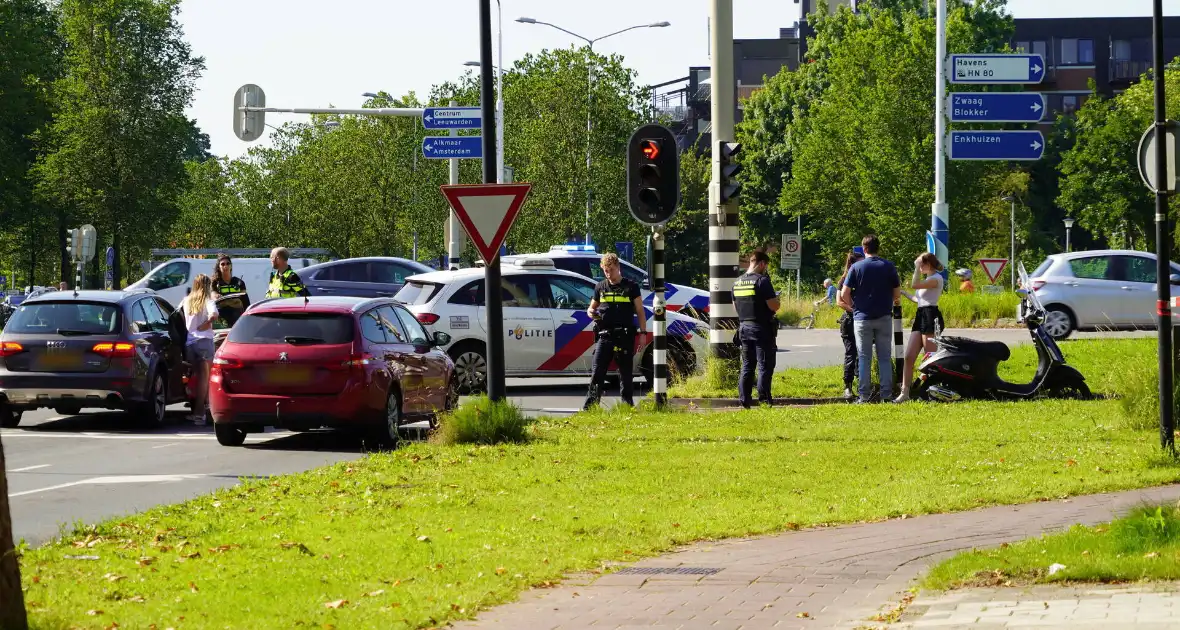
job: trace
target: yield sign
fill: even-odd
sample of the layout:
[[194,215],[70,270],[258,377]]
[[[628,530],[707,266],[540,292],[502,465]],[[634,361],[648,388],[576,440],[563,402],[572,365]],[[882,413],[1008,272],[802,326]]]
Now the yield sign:
[[993,284],[1000,275],[1008,263],[1008,259],[979,259],[979,262]]
[[480,253],[485,263],[490,264],[496,259],[509,229],[517,216],[532,187],[529,183],[499,184],[443,185],[441,190],[468,235]]

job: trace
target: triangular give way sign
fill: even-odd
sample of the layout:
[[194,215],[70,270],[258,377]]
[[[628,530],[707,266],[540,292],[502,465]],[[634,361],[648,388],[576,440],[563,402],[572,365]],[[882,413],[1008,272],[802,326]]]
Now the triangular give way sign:
[[531,184],[527,183],[497,184],[443,185],[440,189],[487,265],[495,260],[510,228],[520,211],[531,189]]
[[978,259],[985,272],[988,276],[992,283],[994,283],[1009,262],[1008,259]]

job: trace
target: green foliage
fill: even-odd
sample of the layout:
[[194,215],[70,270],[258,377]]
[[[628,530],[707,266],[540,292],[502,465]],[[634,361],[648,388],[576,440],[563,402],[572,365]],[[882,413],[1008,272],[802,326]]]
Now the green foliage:
[[533,421],[510,401],[493,402],[486,396],[479,396],[440,418],[439,427],[432,437],[432,441],[443,445],[466,444],[479,444],[488,445],[504,443],[521,443],[529,441],[528,427]]

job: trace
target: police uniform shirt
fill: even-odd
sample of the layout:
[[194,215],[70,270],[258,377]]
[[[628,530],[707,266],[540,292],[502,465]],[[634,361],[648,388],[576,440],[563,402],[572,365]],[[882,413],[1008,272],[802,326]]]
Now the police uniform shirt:
[[624,277],[620,279],[620,283],[612,285],[606,278],[595,285],[594,298],[599,304],[602,312],[601,325],[606,328],[617,328],[634,327],[635,309],[633,304],[635,299],[641,297],[640,287],[637,283]]
[[735,281],[733,291],[734,302],[740,321],[744,323],[754,323],[773,326],[775,313],[767,306],[767,301],[776,297],[774,290],[768,276],[763,274],[747,273],[741,276]]
[[268,287],[267,297],[278,297],[285,298],[306,295],[307,290],[296,272],[289,267],[281,272],[272,273],[271,280]]
[[244,283],[240,278],[234,276],[227,282],[222,281],[219,274],[214,280],[212,286],[215,293],[219,295],[228,295],[248,292]]

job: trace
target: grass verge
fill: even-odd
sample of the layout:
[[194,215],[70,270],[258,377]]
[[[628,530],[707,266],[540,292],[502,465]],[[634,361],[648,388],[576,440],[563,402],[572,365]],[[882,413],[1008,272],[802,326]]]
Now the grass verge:
[[528,427],[532,420],[510,401],[493,402],[484,394],[467,402],[440,418],[438,429],[431,435],[431,441],[442,445],[475,444],[523,443],[528,441]]
[[[955,328],[993,328],[999,319],[1015,319],[1019,297],[1009,292],[997,294],[974,293],[970,294],[954,293],[943,294],[938,303],[948,327]],[[821,296],[810,296],[802,299],[783,300],[777,316],[786,326],[797,326],[802,318],[811,314],[814,302]],[[842,311],[833,305],[822,304],[818,311],[814,328],[838,328],[837,321]],[[908,323],[915,316],[916,304],[902,299],[903,317]]]
[[550,585],[571,571],[602,570],[606,562],[636,560],[696,540],[762,534],[821,524],[848,523],[1171,483],[1180,480],[1179,468],[1158,465],[1154,435],[1132,431],[1113,421],[1117,401],[1046,401],[1031,403],[970,403],[940,406],[823,407],[708,414],[625,410],[584,413],[563,420],[543,419],[530,427],[530,443],[487,446],[420,444],[299,474],[252,481],[196,499],[78,530],[59,541],[25,553],[21,565],[35,627],[129,628],[427,627],[474,615],[475,610],[510,600],[527,587]]
[[1091,527],[1076,525],[1066,532],[1033,539],[988,550],[975,550],[960,554],[936,566],[923,581],[926,588],[943,589],[971,586],[1016,586],[1034,583],[1067,582],[1124,582],[1146,580],[1180,580],[1180,510],[1175,506],[1146,506],[1135,510],[1127,516],[1107,524]]

